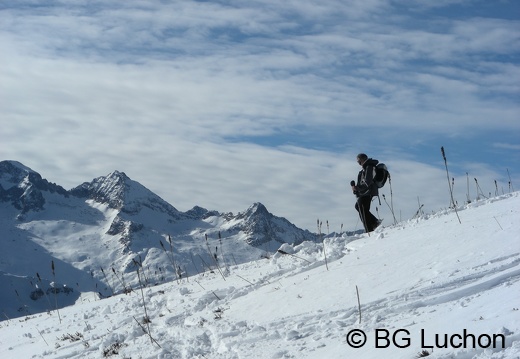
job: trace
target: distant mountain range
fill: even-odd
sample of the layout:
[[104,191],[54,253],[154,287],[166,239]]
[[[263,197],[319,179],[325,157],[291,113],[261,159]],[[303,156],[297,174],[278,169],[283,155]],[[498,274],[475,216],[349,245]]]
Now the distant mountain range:
[[16,161],[1,161],[0,166],[0,284],[4,289],[0,295],[1,303],[18,303],[16,308],[0,308],[6,316],[24,315],[24,311],[47,311],[50,303],[45,294],[59,293],[61,306],[69,305],[79,298],[80,292],[94,292],[103,297],[138,286],[137,267],[141,267],[148,285],[208,271],[225,271],[228,266],[268,256],[284,244],[320,240],[319,235],[299,228],[284,218],[273,215],[260,203],[255,203],[246,210],[237,214],[220,212],[196,206],[186,212],[182,212],[122,172],[115,171],[69,190],[43,179],[40,174]]

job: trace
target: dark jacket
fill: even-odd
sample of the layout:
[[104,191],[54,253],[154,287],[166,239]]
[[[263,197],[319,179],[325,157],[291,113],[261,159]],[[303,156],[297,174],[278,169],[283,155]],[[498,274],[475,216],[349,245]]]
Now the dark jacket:
[[357,191],[355,193],[357,197],[372,196],[370,197],[378,196],[378,188],[373,179],[375,171],[375,167],[380,161],[370,158],[363,164],[363,168],[358,174],[356,186]]

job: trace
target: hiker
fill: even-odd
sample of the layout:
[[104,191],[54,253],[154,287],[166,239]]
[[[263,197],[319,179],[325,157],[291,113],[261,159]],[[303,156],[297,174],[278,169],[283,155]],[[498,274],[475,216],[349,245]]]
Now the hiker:
[[356,195],[357,199],[355,206],[355,208],[358,212],[361,220],[367,233],[371,232],[377,228],[381,222],[370,212],[370,207],[373,196],[378,196],[378,187],[373,179],[375,166],[380,162],[374,159],[368,158],[367,154],[361,153],[357,155],[357,162],[362,168],[357,177],[357,182],[351,181],[352,192]]

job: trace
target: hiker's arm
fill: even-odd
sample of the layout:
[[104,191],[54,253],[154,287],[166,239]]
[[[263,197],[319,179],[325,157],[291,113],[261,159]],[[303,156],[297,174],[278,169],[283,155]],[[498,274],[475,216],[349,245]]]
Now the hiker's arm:
[[370,188],[374,182],[373,183],[373,178],[375,169],[374,166],[368,165],[365,170],[366,173],[365,178],[365,182],[368,188]]
[[357,195],[358,190],[357,189],[355,181],[352,180],[350,183],[352,190],[353,194]]

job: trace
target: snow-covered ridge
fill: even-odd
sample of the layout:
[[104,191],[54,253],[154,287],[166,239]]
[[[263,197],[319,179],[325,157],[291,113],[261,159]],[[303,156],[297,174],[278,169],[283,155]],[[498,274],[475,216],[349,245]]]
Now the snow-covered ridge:
[[9,202],[20,211],[19,218],[23,218],[23,215],[30,211],[38,211],[42,210],[45,203],[45,199],[42,192],[57,193],[64,196],[68,196],[68,192],[63,188],[42,178],[41,175],[31,169],[16,161],[0,161],[0,202]]
[[[275,255],[235,265],[230,254],[240,255],[240,249],[226,246],[221,268],[155,286],[149,283],[131,293],[101,300],[93,293],[83,293],[75,305],[45,314],[26,313],[23,319],[0,321],[0,357],[83,358],[115,357],[150,358],[214,358],[227,359],[250,358],[313,358],[386,358],[393,359],[426,357],[436,359],[520,359],[520,249],[518,242],[520,231],[520,193],[514,193],[458,207],[461,224],[453,210],[446,210],[378,229],[369,235],[365,234],[330,236],[322,242],[306,241],[296,245],[283,244]],[[140,273],[151,278],[153,274],[145,265]]]
[[[73,289],[72,296],[87,289],[105,296],[124,291],[140,284],[135,271],[135,260],[153,272],[149,280],[155,284],[176,279],[178,275],[193,275],[214,266],[214,258],[241,263],[265,256],[267,252],[274,252],[283,243],[298,243],[316,238],[313,234],[298,228],[286,220],[269,213],[263,204],[254,204],[244,212],[236,215],[229,213],[224,214],[196,206],[191,211],[181,212],[139,183],[131,179],[123,172],[115,171],[106,176],[101,176],[68,191],[43,179],[38,173],[12,161],[2,161],[0,165],[0,177],[6,185],[0,188],[0,267],[1,275],[14,289],[0,293],[0,302],[8,304],[2,309],[10,317],[22,315],[18,294],[26,299],[30,297],[39,272],[47,291],[54,280],[50,267],[51,262],[60,263],[65,274],[60,277],[59,284]],[[31,312],[44,311],[43,300],[27,302]],[[239,251],[228,258],[223,255],[231,249]],[[61,305],[69,305],[71,301],[63,300]]]
[[74,196],[89,198],[101,203],[106,203],[112,208],[118,209],[125,213],[136,214],[141,210],[143,206],[153,210],[164,212],[173,218],[178,219],[183,217],[181,212],[139,183],[130,179],[124,172],[115,171],[106,176],[99,177],[88,183],[86,182],[70,191]]
[[5,174],[11,174],[11,175],[20,177],[30,173],[37,173],[30,168],[17,161],[7,160],[8,161],[4,161],[0,162],[0,173]]

